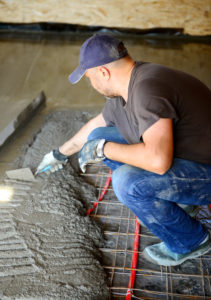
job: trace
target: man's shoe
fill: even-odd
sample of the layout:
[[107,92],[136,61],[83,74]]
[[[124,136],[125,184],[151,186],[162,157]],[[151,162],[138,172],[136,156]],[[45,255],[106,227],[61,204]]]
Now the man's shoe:
[[151,246],[146,247],[143,252],[143,257],[147,260],[155,264],[161,265],[164,266],[173,266],[178,265],[189,259],[192,259],[200,256],[208,252],[211,248],[211,240],[209,236],[207,241],[206,241],[202,244],[192,251],[186,254],[181,254],[173,252],[167,248],[164,242],[159,243]]

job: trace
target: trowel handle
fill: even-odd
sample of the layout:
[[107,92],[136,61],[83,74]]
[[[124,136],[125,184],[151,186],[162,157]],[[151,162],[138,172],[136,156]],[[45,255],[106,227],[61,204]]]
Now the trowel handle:
[[52,167],[53,166],[48,166],[46,167],[40,171],[36,171],[35,174],[36,176],[38,173],[42,173],[47,171],[51,169]]

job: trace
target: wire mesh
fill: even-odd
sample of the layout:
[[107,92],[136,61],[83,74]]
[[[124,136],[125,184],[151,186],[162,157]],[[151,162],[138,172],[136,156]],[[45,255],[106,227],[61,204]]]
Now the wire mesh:
[[[174,267],[165,267],[153,264],[143,259],[142,252],[146,246],[159,242],[160,240],[156,237],[144,227],[141,227],[139,237],[140,241],[138,255],[138,263],[136,271],[135,286],[134,286],[132,299],[163,299],[167,300],[204,299],[211,299],[211,252],[199,258],[188,260],[182,264]],[[110,300],[116,300],[125,299],[127,291],[131,271],[135,225],[135,216],[128,208],[118,201],[114,193],[111,185],[102,202],[99,202],[96,208],[90,216],[103,224],[105,242],[104,247],[100,249],[102,254],[102,259],[104,267],[108,275],[108,279],[110,291]],[[88,182],[94,184],[100,194],[109,175],[109,169],[100,163],[99,165],[90,166],[85,176]],[[90,202],[90,207],[94,204]]]

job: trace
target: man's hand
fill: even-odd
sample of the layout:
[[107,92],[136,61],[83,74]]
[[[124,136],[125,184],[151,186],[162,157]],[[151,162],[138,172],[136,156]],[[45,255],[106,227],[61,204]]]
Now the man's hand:
[[105,139],[95,139],[97,140],[88,141],[83,147],[79,153],[79,164],[81,169],[83,173],[86,171],[86,165],[92,163],[96,163],[101,161],[105,159],[104,153],[103,151],[105,143],[106,142]]
[[42,161],[39,165],[36,171],[35,175],[39,173],[42,173],[47,171],[54,172],[58,170],[63,168],[63,165],[67,164],[68,158],[67,156],[62,154],[59,150],[53,150],[45,155]]

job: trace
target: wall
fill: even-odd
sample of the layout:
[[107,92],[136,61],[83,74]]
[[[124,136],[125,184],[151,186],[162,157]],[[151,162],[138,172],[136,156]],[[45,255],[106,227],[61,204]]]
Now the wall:
[[58,22],[62,23],[114,27],[143,29],[162,28],[177,28],[184,29],[184,33],[195,35],[211,35],[211,0],[79,0],[15,0],[0,0],[0,22],[11,23],[53,22]]

